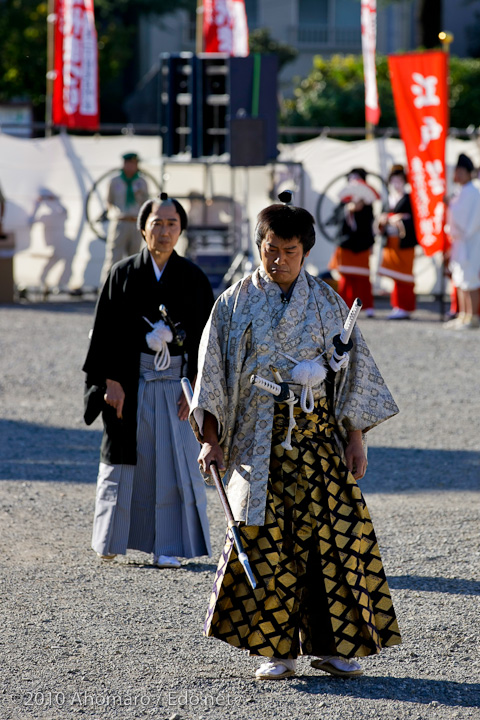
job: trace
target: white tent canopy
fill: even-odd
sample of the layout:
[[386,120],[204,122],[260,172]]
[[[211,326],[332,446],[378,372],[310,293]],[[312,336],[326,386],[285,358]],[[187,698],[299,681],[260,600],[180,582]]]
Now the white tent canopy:
[[[190,192],[203,192],[205,183],[205,166],[187,162],[162,164],[159,139],[155,137],[123,136],[109,137],[78,137],[65,134],[43,139],[22,139],[0,134],[0,182],[7,201],[4,230],[15,234],[16,251],[14,265],[15,281],[20,286],[57,285],[61,283],[71,288],[97,286],[106,245],[99,240],[86,221],[85,203],[94,183],[103,175],[121,166],[121,154],[131,151],[139,153],[142,168],[159,184],[161,177],[169,194],[187,197]],[[252,229],[258,211],[270,203],[278,190],[298,187],[295,202],[302,203],[315,217],[319,197],[334,180],[354,167],[362,167],[385,178],[392,163],[405,163],[404,145],[400,140],[389,139],[349,142],[321,138],[281,147],[277,165],[257,168],[231,170],[228,165],[214,165],[211,169],[212,194],[233,195],[243,205]],[[437,281],[439,262],[419,256],[418,261],[418,292],[430,292]],[[480,149],[475,142],[450,139],[447,145],[447,161],[451,172],[461,151],[467,154],[480,166]],[[325,271],[333,247],[319,232],[317,243],[309,256],[309,267],[315,272]],[[48,222],[38,209],[31,223],[39,194],[46,191],[57,196],[57,212]],[[324,207],[336,203],[337,184],[332,183]],[[102,207],[92,195],[90,208],[95,216]],[[106,182],[98,185],[98,194],[105,198]],[[298,167],[285,162],[302,163],[303,171],[301,179]],[[155,183],[151,183],[152,195],[156,192]]]

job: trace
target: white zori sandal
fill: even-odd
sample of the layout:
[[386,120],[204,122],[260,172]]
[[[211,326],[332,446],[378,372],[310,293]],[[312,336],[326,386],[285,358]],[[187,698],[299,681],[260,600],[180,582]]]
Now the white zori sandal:
[[256,679],[265,680],[280,680],[295,675],[296,659],[284,659],[272,657],[258,668],[255,674]]
[[359,676],[363,675],[363,671],[360,664],[354,658],[344,658],[333,656],[324,656],[312,661],[310,666],[336,676],[345,678]]
[[108,554],[104,555],[100,553],[97,552],[97,556],[100,560],[104,561],[109,562],[116,558],[116,554]]

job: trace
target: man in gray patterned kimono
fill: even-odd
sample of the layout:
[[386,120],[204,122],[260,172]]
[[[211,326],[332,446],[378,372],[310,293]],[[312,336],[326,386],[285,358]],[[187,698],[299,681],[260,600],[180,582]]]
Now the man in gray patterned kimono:
[[[255,672],[258,679],[279,679],[293,675],[298,654],[315,655],[311,666],[345,678],[363,673],[355,657],[373,654],[401,640],[370,517],[357,482],[366,473],[365,432],[399,412],[357,327],[352,334],[354,345],[347,363],[334,374],[328,365],[334,351],[333,338],[340,333],[349,308],[329,286],[305,272],[304,261],[315,241],[312,215],[303,209],[277,203],[263,210],[258,217],[255,239],[261,255],[261,267],[219,296],[202,337],[199,354],[199,372],[189,419],[203,447],[198,462],[207,474],[213,462],[226,472],[227,493],[259,586],[253,591],[245,580],[229,532],[217,572],[204,632],[268,660]],[[294,407],[275,402],[272,394],[250,384],[251,375],[287,380],[298,401]]]

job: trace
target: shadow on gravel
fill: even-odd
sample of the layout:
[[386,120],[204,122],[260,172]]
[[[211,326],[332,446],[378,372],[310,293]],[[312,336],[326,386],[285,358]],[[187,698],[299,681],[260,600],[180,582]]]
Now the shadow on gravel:
[[[172,569],[168,568],[160,568],[153,564],[149,561],[147,562],[132,560],[131,558],[118,564],[129,569],[136,569],[157,572],[162,572],[173,573]],[[187,571],[200,572],[214,572],[217,568],[217,564],[201,563],[190,563],[182,563],[181,572]]]
[[369,467],[366,477],[361,481],[361,487],[367,493],[396,493],[434,490],[451,491],[467,490],[480,492],[480,452],[457,450],[443,450],[416,448],[404,448],[370,447],[368,451]]
[[345,696],[366,699],[385,699],[403,702],[420,703],[428,705],[434,702],[440,705],[456,707],[479,707],[480,683],[462,683],[444,680],[382,677],[372,677],[364,676],[360,679],[341,680],[337,678],[304,676],[301,680],[297,678],[290,684],[298,690],[311,694]]
[[0,305],[0,308],[7,309],[10,311],[17,311],[22,312],[26,310],[29,311],[58,313],[81,314],[91,315],[93,317],[96,304],[96,300],[74,300],[67,302],[60,301],[42,302],[29,302],[10,305]]
[[217,567],[217,563],[207,563],[209,562],[202,563],[190,562],[182,565],[182,570],[193,572],[202,572],[200,573],[207,572],[216,571]]
[[[45,426],[26,422],[0,419],[0,480],[56,481],[96,483],[101,437],[101,430],[84,430]],[[480,453],[476,452],[409,448],[370,447],[369,452],[370,468],[361,486],[365,493],[396,493],[434,490],[455,491],[463,490],[480,491]]]
[[412,575],[400,576],[388,576],[388,582],[390,587],[396,589],[412,589],[425,592],[437,592],[462,595],[475,595],[480,594],[480,581],[468,580],[456,578],[433,577]]
[[69,429],[50,427],[18,421],[0,420],[0,480],[41,481],[95,483],[97,478],[101,431]]

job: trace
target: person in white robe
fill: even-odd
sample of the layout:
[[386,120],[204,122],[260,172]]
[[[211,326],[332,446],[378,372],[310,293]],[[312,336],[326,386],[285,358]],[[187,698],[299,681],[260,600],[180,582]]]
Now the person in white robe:
[[460,153],[454,175],[454,182],[460,186],[460,190],[450,201],[448,207],[448,220],[449,232],[452,242],[449,265],[453,284],[457,291],[459,312],[458,317],[446,323],[445,327],[458,330],[479,329],[480,323],[480,187],[473,182],[474,166],[470,158]]

